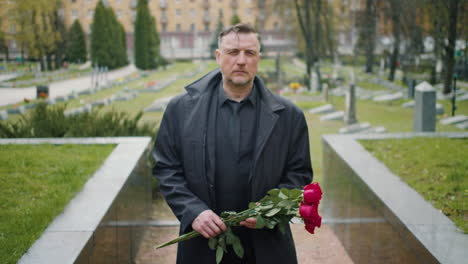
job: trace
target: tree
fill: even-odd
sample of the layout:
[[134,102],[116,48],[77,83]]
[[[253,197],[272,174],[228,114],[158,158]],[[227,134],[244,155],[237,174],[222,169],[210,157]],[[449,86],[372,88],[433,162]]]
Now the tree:
[[[308,89],[310,90],[312,86],[311,78],[312,74],[312,67],[314,67],[318,78],[319,87],[318,88],[320,92],[321,88],[321,78],[319,64],[319,51],[322,49],[320,40],[323,30],[321,24],[322,0],[300,0],[294,0],[296,12],[299,24],[305,44],[305,53],[307,76],[309,82]],[[312,17],[314,21],[310,21]]]
[[8,60],[9,58],[9,51],[7,43],[7,38],[6,33],[1,30],[2,22],[2,17],[0,17],[0,53],[3,53],[4,55],[5,60]]
[[393,49],[390,58],[390,72],[387,80],[393,81],[395,77],[396,67],[398,66],[400,53],[401,33],[401,18],[402,6],[401,0],[389,0],[389,11],[392,23],[393,43]]
[[218,21],[218,24],[215,31],[214,32],[211,43],[210,44],[210,54],[211,58],[215,58],[215,51],[218,47],[218,36],[223,29],[224,28],[221,17],[220,17]]
[[87,54],[85,34],[79,20],[76,19],[73,23],[68,33],[67,44],[67,49],[66,56],[67,60],[73,63],[81,63],[85,62],[87,58]]
[[446,72],[445,70],[443,93],[448,95],[452,90],[452,83],[454,70],[455,60],[455,47],[457,36],[457,30],[458,10],[461,5],[461,0],[449,0],[447,10],[449,19],[448,22],[448,30],[447,35],[448,43],[445,48],[446,50],[445,63]]
[[241,23],[241,21],[240,17],[236,14],[234,14],[231,19],[230,21],[231,25],[235,25],[239,23]]
[[94,65],[105,66],[110,69],[114,69],[126,65],[128,62],[126,51],[126,47],[124,47],[123,38],[123,26],[118,21],[112,8],[106,8],[100,0],[96,6],[93,19],[91,38],[91,60]]
[[366,59],[366,66],[365,71],[368,73],[372,73],[373,69],[374,59],[375,58],[374,54],[376,42],[376,29],[377,11],[376,0],[366,0],[366,6],[365,13],[362,17],[363,19],[359,20],[358,24],[359,28],[359,35],[358,42],[356,48],[360,51],[364,51]]
[[55,24],[56,22],[56,17],[61,1],[59,0],[23,0],[23,1],[14,1],[14,17],[19,30],[15,37],[20,45],[25,47],[29,57],[37,59],[40,61],[42,70],[46,69],[45,59],[47,54],[53,53],[57,47],[57,43],[62,40],[59,32],[57,32]]
[[9,58],[9,51],[8,46],[6,42],[6,34],[4,32],[0,31],[0,52],[4,54],[6,60],[10,59]]
[[[468,2],[463,0],[431,0],[430,3],[425,6],[428,10],[432,25],[430,33],[434,39],[434,52],[435,60],[441,59],[443,62],[443,93],[448,94],[452,92],[452,83],[454,75],[456,39],[463,33],[466,26],[459,20],[463,18],[463,10],[467,10],[468,6]],[[436,63],[433,63],[432,75],[431,79],[435,82],[436,80],[435,67]],[[459,13],[461,10],[461,16]]]
[[159,36],[156,29],[156,25],[154,17],[150,13],[147,0],[139,0],[137,6],[137,13],[135,22],[134,27],[135,37],[134,42],[135,56],[135,64],[138,68],[143,69],[152,69],[157,68],[160,55],[159,54]]

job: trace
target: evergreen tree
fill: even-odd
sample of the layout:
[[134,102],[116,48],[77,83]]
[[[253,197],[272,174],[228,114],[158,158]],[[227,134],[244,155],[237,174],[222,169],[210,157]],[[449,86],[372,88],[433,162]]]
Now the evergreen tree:
[[126,46],[123,41],[125,36],[123,26],[118,21],[112,8],[106,8],[100,0],[96,7],[93,20],[91,39],[91,60],[93,64],[101,66],[106,66],[110,69],[114,69],[128,64],[128,60],[126,52]]
[[99,1],[95,9],[92,26],[91,39],[91,60],[93,65],[102,65],[111,66],[109,65],[105,65],[109,63],[109,51],[111,47],[109,46],[111,38],[109,27],[111,25],[107,25],[107,13],[102,1]]
[[210,54],[211,58],[215,58],[215,51],[218,47],[218,36],[221,31],[222,31],[224,27],[222,23],[221,18],[219,18],[217,27],[215,31],[214,32],[213,36],[212,41],[210,44]]
[[79,20],[76,19],[72,25],[68,33],[66,57],[69,62],[76,63],[82,63],[86,61],[87,55],[86,42],[85,38],[85,34]]
[[159,53],[159,38],[154,17],[150,13],[147,0],[139,0],[137,6],[137,13],[134,28],[135,37],[134,42],[134,52],[135,64],[137,68],[144,69],[155,69],[158,65],[158,61],[161,61]]
[[241,23],[241,21],[240,17],[236,14],[234,14],[231,19],[231,22],[230,20],[231,25],[235,25],[239,23]]

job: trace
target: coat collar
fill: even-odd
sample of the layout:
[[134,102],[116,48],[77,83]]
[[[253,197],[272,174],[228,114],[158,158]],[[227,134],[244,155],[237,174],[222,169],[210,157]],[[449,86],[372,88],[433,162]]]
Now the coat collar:
[[[186,86],[185,88],[188,94],[192,97],[198,97],[205,93],[212,91],[212,89],[216,89],[217,86],[222,79],[222,75],[219,68],[213,70],[194,82]],[[254,85],[258,88],[258,92],[263,103],[273,112],[279,111],[284,109],[284,105],[276,99],[272,93],[266,88],[263,82],[260,78],[256,76],[254,80]]]

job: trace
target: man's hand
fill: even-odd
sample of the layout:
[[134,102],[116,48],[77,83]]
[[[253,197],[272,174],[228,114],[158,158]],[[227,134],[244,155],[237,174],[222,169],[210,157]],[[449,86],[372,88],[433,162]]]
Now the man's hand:
[[256,218],[249,218],[245,219],[245,221],[241,221],[240,224],[240,225],[248,228],[255,229],[256,227]]
[[223,232],[227,230],[226,226],[219,216],[215,214],[212,210],[205,210],[196,217],[192,223],[192,228],[203,236],[208,239],[214,237]]

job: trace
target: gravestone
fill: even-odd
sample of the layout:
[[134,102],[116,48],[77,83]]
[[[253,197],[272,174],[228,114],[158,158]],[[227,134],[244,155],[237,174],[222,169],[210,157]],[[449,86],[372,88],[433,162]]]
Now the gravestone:
[[348,90],[346,94],[346,113],[344,117],[344,121],[346,125],[351,125],[357,123],[356,114],[356,109],[355,103],[356,105],[355,94],[355,87],[354,83],[351,83]]
[[382,95],[374,97],[373,100],[373,101],[378,102],[388,102],[398,100],[403,98],[403,93],[401,92],[396,92],[398,93],[388,94]]
[[338,112],[333,112],[322,116],[320,117],[320,121],[326,121],[339,120],[343,120],[344,116],[344,112],[342,111],[336,111]]
[[440,124],[444,125],[448,125],[457,124],[463,122],[468,121],[468,117],[464,115],[458,115],[454,116],[446,118],[440,120]]
[[317,92],[318,90],[318,78],[315,72],[312,72],[311,75],[311,86],[312,84],[311,91],[313,92]]
[[456,123],[456,127],[458,127],[460,129],[467,130],[468,128],[468,120],[465,121],[457,124]]
[[468,93],[465,93],[460,96],[458,97],[457,95],[456,101],[464,101],[468,100]]
[[358,133],[370,129],[371,127],[370,123],[366,122],[364,123],[357,123],[340,128],[338,132],[341,134],[345,134]]
[[416,80],[409,78],[407,82],[408,90],[407,98],[409,98],[413,99],[414,97],[414,90],[416,86]]
[[0,110],[0,120],[7,120],[8,118],[8,114],[6,110]]
[[310,109],[308,112],[312,114],[323,114],[332,112],[336,111],[335,110],[332,104],[327,104],[325,105]]
[[381,57],[379,71],[379,76],[384,76],[385,72],[385,60],[382,58]]
[[428,82],[424,82],[416,86],[415,97],[415,103],[413,119],[413,128],[414,132],[435,132],[436,112],[436,91]]
[[322,90],[323,99],[324,101],[328,101],[328,91],[329,89],[328,84],[325,83],[323,86],[323,92]]

